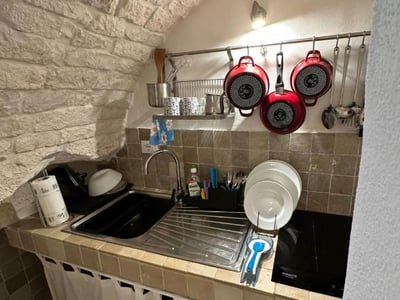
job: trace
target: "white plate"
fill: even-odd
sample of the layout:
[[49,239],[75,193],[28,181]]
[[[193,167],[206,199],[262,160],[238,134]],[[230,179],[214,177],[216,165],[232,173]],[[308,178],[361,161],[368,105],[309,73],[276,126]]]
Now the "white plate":
[[274,181],[264,180],[255,183],[250,187],[245,195],[244,202],[244,207],[246,215],[251,222],[253,224],[264,230],[272,230],[282,228],[290,219],[294,209],[294,202],[288,190],[280,184]]
[[259,164],[255,167],[251,171],[248,176],[248,180],[250,180],[256,174],[253,174],[257,172],[257,178],[259,175],[258,171],[263,170],[277,170],[282,172],[288,176],[295,184],[297,188],[298,192],[299,197],[300,196],[302,189],[302,182],[299,174],[295,168],[288,163],[285,162],[280,160],[268,160]]
[[267,180],[273,181],[278,183],[284,186],[289,191],[291,196],[294,201],[294,207],[296,207],[298,203],[300,196],[298,188],[299,183],[295,184],[292,179],[288,177],[286,173],[279,169],[259,169],[252,173],[252,175],[246,182],[244,194],[245,196],[247,192],[256,182]]

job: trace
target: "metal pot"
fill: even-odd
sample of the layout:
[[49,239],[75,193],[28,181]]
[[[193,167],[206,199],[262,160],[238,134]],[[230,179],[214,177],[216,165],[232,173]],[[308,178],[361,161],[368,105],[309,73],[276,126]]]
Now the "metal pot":
[[[266,71],[260,66],[254,63],[253,58],[249,56],[242,56],[240,59],[238,64],[232,68],[230,70],[226,75],[224,82],[224,87],[225,93],[232,105],[238,108],[241,115],[246,117],[252,115],[255,107],[258,106],[268,92],[269,86],[269,80]],[[247,113],[243,112],[243,110],[251,110]]]
[[291,86],[293,90],[303,98],[306,106],[314,106],[316,103],[318,98],[324,95],[330,88],[332,84],[332,66],[326,59],[322,58],[320,51],[316,50],[312,50],[307,53],[306,58],[300,61],[293,69],[291,75]]
[[230,113],[231,109],[231,105],[229,101],[230,100],[226,98],[224,94],[219,95],[217,94],[208,94],[207,92],[205,99],[205,114],[209,115],[210,114],[214,115],[215,114],[226,114]]
[[283,53],[279,52],[276,57],[277,69],[277,77],[276,90],[265,97],[261,105],[260,114],[261,121],[263,122],[264,126],[273,132],[280,134],[288,134],[298,129],[304,122],[306,112],[304,103],[297,93],[287,90],[285,91],[282,77],[283,71]]

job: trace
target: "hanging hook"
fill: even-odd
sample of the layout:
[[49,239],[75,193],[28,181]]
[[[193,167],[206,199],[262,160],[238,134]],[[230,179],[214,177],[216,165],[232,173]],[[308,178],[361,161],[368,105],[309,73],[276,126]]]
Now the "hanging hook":
[[349,47],[350,46],[351,34],[352,33],[348,33],[348,40],[347,47]]
[[232,68],[234,64],[233,60],[232,51],[231,53],[231,49],[232,48],[228,47],[226,49],[229,60],[229,65],[230,69]]
[[315,36],[313,36],[313,38],[312,43],[313,41],[312,46],[312,50],[314,54],[315,50]]
[[267,46],[263,45],[260,47],[260,52],[262,56],[266,56],[267,54]]
[[280,52],[282,52],[282,48],[283,42],[282,40],[280,43]]
[[249,45],[247,45],[247,56],[249,56]]
[[339,40],[339,34],[337,34],[336,37],[336,43],[335,48],[338,48]]
[[363,33],[362,45],[365,46],[365,43],[366,33],[364,30]]

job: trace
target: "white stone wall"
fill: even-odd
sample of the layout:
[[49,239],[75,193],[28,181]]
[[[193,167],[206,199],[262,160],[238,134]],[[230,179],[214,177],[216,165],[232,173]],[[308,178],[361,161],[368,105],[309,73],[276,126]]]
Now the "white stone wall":
[[103,159],[117,151],[124,142],[124,130],[129,106],[134,104],[134,86],[144,64],[151,58],[153,49],[163,42],[166,32],[182,17],[186,16],[191,8],[199,4],[201,0],[84,0],[78,1],[66,0],[0,0],[0,201],[9,202],[15,190],[52,162]]

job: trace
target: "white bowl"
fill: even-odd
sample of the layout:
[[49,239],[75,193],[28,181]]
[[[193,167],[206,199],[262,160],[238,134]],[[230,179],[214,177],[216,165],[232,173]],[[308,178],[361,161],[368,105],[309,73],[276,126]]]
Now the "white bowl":
[[282,185],[274,181],[266,180],[255,182],[248,190],[244,199],[244,207],[246,215],[251,222],[253,224],[264,230],[271,230],[278,229],[284,226],[290,219],[294,210],[294,201],[288,190]]
[[91,176],[88,183],[88,191],[90,196],[97,196],[105,194],[111,190],[118,185],[123,177],[121,173],[115,170],[107,168],[102,170],[98,171]]

